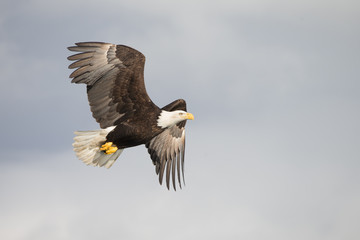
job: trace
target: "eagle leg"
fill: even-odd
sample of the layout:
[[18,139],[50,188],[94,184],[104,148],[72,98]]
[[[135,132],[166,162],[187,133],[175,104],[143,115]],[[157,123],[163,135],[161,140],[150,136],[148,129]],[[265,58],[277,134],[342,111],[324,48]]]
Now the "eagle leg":
[[107,142],[101,146],[100,149],[100,150],[105,152],[106,154],[110,154],[114,153],[119,149],[111,142]]

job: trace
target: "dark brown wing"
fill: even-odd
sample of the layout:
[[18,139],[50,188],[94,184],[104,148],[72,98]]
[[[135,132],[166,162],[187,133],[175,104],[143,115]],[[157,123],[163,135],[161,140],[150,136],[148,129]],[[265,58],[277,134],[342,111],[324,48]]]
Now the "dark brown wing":
[[144,81],[144,69],[145,59],[144,55],[136,50],[126,46],[99,42],[82,42],[68,48],[70,51],[81,52],[67,58],[74,62],[68,67],[71,69],[76,69],[70,76],[73,83],[86,83],[88,98],[93,116],[100,125],[101,128],[107,128],[125,120],[133,116],[136,111],[138,113],[152,111],[148,108],[156,108],[149,97],[146,91]]
[[[181,178],[183,179],[183,183],[185,184],[184,175],[184,168],[185,146],[185,127],[186,121],[183,121],[178,124],[170,128],[166,129],[160,134],[155,137],[149,142],[146,145],[146,146],[155,166],[156,172],[159,176],[159,181],[161,185],[162,183],[163,177],[166,169],[166,183],[168,190],[170,187],[170,178],[171,178],[173,185],[174,190],[176,190],[176,174],[179,186],[181,189]],[[181,110],[186,111],[186,104],[184,100],[180,99],[171,103],[163,108],[161,109],[168,111]]]

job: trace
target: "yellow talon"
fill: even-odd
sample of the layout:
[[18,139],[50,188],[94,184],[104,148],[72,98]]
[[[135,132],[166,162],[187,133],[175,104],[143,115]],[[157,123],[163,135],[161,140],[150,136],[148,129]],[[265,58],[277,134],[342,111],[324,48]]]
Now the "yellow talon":
[[111,147],[107,150],[105,150],[107,151],[104,153],[109,154],[115,153],[118,149],[117,147]]
[[118,149],[114,144],[114,147],[112,142],[107,142],[101,146],[100,149],[100,150],[105,152],[106,154],[110,154],[115,153]]
[[110,146],[111,148],[112,143],[113,142],[107,142],[101,146],[100,150],[104,151],[107,150]]

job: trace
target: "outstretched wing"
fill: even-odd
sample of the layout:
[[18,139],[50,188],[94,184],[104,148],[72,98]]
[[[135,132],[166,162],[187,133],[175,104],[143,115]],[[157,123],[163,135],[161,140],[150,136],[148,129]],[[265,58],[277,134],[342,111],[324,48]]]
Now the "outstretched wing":
[[106,128],[126,120],[134,115],[135,112],[145,112],[155,107],[148,95],[145,88],[144,79],[144,70],[145,58],[143,54],[132,48],[122,45],[116,45],[108,43],[96,42],[82,42],[68,48],[71,51],[80,52],[67,58],[75,62],[68,66],[71,69],[76,69],[70,76],[73,83],[86,83],[88,98],[93,116],[100,125],[101,128]]
[[[185,120],[170,128],[166,129],[160,134],[155,137],[149,142],[145,145],[148,149],[148,151],[155,166],[156,173],[159,175],[159,181],[161,185],[162,183],[165,171],[166,171],[166,183],[168,190],[170,187],[170,180],[172,180],[174,190],[176,190],[176,174],[179,186],[181,189],[181,177],[185,185],[184,174],[184,168],[185,146],[185,128],[186,120]],[[186,104],[184,100],[180,99],[171,103],[163,108],[161,109],[168,111],[181,110],[186,111]]]

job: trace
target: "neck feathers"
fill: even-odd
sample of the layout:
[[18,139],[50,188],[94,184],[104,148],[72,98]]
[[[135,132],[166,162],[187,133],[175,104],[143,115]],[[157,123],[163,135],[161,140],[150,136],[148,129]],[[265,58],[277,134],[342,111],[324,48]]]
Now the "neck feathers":
[[170,112],[168,111],[162,110],[159,116],[157,121],[157,125],[161,128],[168,128],[176,124],[177,124],[178,120],[176,117],[176,114],[174,112]]

